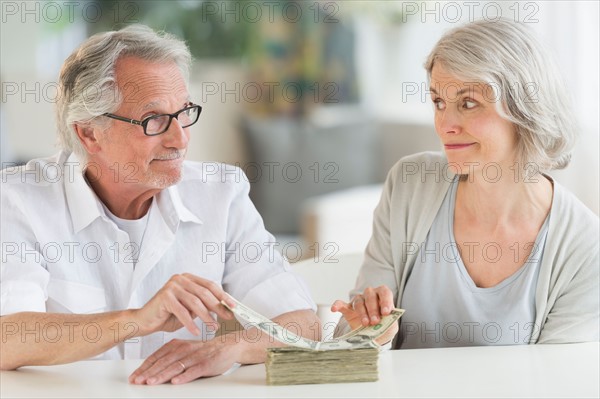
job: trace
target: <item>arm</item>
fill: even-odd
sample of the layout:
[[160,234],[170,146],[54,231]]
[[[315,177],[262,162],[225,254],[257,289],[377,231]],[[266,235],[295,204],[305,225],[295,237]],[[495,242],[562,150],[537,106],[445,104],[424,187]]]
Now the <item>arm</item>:
[[[374,212],[373,232],[365,252],[365,258],[357,279],[355,287],[350,293],[352,300],[349,304],[342,300],[335,301],[331,308],[331,312],[341,312],[342,316],[335,332],[336,337],[361,326],[376,325],[380,320],[381,316],[388,315],[395,306],[397,291],[397,284],[392,255],[390,215],[391,209],[391,200],[395,178],[394,168],[388,175],[380,201]],[[393,327],[377,342],[386,342],[392,339],[398,329]]]
[[137,325],[132,323],[134,319],[132,310],[86,315],[30,312],[22,312],[4,316],[0,320],[2,335],[2,344],[0,352],[0,370],[10,370],[29,365],[51,365],[67,363],[92,357],[105,351],[125,340],[138,335],[131,335],[132,331],[139,331]]
[[[263,363],[266,358],[266,347],[285,346],[255,327],[247,330],[232,332],[205,342],[195,341],[173,340],[154,353],[130,376],[129,381],[136,384],[160,384],[166,382],[177,384],[187,383],[198,378],[219,375],[228,370],[234,363],[247,364]],[[320,340],[320,323],[313,310],[297,310],[280,315],[272,320],[285,327],[288,323],[298,328],[298,334],[313,340]]]
[[536,343],[541,344],[551,344],[599,341],[599,333],[598,326],[600,322],[599,302],[600,295],[598,282],[600,277],[598,264],[600,259],[597,248],[595,250],[591,250],[587,258],[569,282],[565,290],[559,294],[542,325],[539,337]]
[[215,283],[189,274],[173,276],[145,306],[140,309],[85,315],[30,312],[21,312],[4,316],[0,319],[2,328],[2,345],[0,351],[1,369],[6,370],[28,365],[51,365],[71,362],[85,359],[103,352],[128,339],[147,335],[157,331],[174,331],[184,326],[197,336],[200,332],[192,320],[197,316],[206,323],[215,324],[215,320],[210,316],[209,311],[215,312],[224,319],[230,319],[234,316],[219,301],[224,300],[231,306],[235,306],[227,294]]

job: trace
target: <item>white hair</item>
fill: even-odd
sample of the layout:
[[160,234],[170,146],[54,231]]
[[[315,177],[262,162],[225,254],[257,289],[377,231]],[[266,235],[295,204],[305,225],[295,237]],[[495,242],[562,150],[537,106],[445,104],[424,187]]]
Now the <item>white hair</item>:
[[[173,35],[163,32],[156,32],[144,25],[131,25],[118,31],[105,32],[94,35],[88,39],[66,59],[61,69],[59,81],[60,94],[57,101],[56,115],[60,146],[65,150],[76,153],[85,163],[87,154],[74,129],[74,123],[89,123],[97,117],[106,113],[116,112],[123,100],[116,83],[115,66],[119,58],[125,56],[133,56],[144,60],[161,63],[173,62],[178,66],[187,85],[189,78],[189,70],[191,62],[191,54],[185,43]],[[104,128],[113,122],[107,118],[100,118],[93,123]]]
[[430,79],[434,64],[439,63],[449,73],[469,82],[477,81],[489,85],[494,92],[497,111],[501,116],[514,124],[517,132],[519,145],[519,161],[523,163],[534,163],[540,171],[564,168],[568,165],[576,137],[576,129],[568,94],[557,68],[546,49],[535,39],[533,33],[522,24],[505,19],[492,21],[479,20],[451,30],[442,37],[431,52],[424,66]]

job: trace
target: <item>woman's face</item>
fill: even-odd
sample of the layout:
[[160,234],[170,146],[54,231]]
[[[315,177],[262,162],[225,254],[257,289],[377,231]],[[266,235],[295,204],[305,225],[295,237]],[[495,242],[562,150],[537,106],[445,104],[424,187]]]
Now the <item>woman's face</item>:
[[496,174],[498,170],[498,166],[503,169],[513,166],[517,160],[517,136],[515,127],[512,123],[500,117],[496,110],[496,99],[493,91],[490,86],[480,82],[470,82],[461,80],[445,71],[442,64],[434,64],[431,76],[431,97],[434,104],[435,122],[436,131],[441,140],[449,162],[457,174],[468,174],[478,170],[489,170]]

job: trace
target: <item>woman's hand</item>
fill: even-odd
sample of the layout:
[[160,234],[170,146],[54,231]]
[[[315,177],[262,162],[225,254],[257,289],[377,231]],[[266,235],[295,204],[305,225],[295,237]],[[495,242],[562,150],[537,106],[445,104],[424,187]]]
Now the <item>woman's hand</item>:
[[[351,328],[353,330],[362,326],[376,325],[381,321],[381,317],[389,315],[394,307],[393,295],[390,289],[383,285],[376,288],[369,287],[361,294],[355,296],[350,303],[345,302],[341,300],[336,300],[331,308],[331,312],[340,312]],[[395,327],[391,327],[384,335],[377,340],[378,344],[386,343],[392,340],[398,331],[398,327],[395,323]]]

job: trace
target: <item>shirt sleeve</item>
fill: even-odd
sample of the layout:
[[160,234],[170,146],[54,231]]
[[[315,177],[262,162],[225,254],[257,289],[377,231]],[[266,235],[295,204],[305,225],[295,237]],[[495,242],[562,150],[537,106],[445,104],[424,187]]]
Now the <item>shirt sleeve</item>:
[[537,344],[552,344],[586,342],[594,342],[600,339],[598,327],[600,320],[600,294],[598,281],[600,277],[599,272],[600,255],[596,243],[596,248],[589,251],[587,257],[569,282],[566,288],[555,301],[542,327]]
[[275,239],[265,228],[261,217],[248,196],[250,186],[247,179],[241,179],[241,182],[236,184],[236,193],[231,203],[228,216],[225,268],[223,279],[224,290],[241,302],[267,317],[272,318],[291,311],[310,309],[316,311],[316,305],[310,296],[310,292],[304,281],[292,271],[288,263],[279,252]]
[[[26,311],[46,312],[47,289],[49,278],[49,274],[45,267],[39,244],[37,243],[28,218],[15,200],[3,192],[1,200],[1,220],[2,254],[0,274],[0,316]],[[2,191],[6,191],[10,188],[3,184]]]

